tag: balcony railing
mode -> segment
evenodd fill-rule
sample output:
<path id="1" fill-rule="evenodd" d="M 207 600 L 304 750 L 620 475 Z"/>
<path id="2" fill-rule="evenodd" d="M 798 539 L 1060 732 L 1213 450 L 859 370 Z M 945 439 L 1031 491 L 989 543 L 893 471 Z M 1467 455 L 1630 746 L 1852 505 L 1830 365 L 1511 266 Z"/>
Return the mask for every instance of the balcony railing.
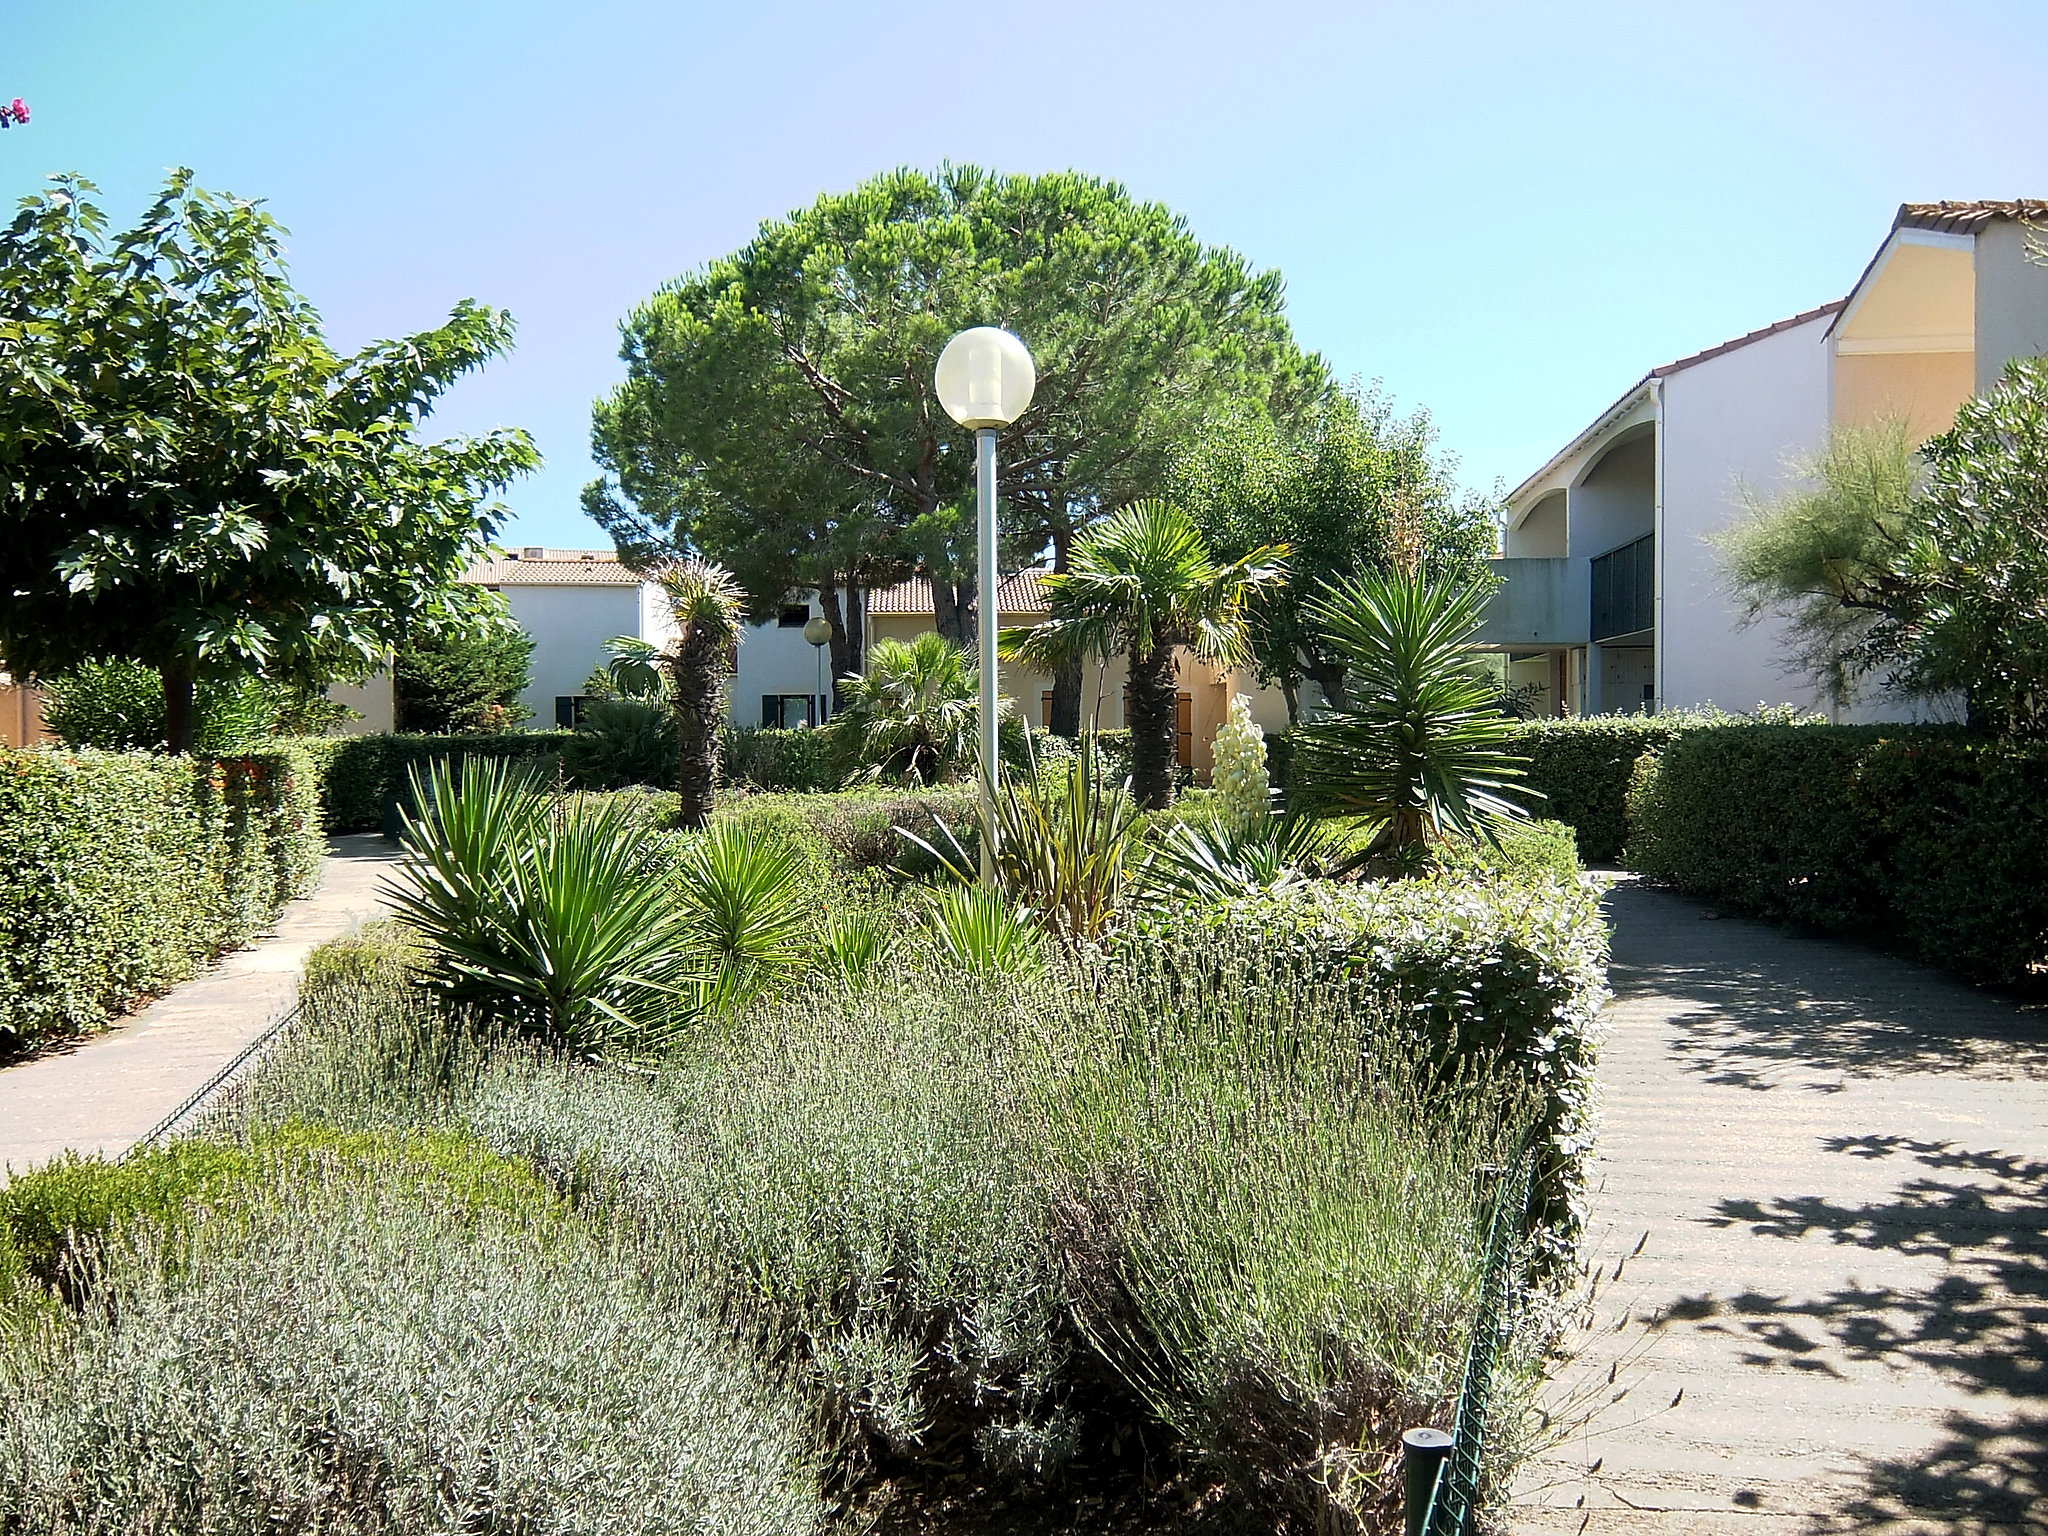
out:
<path id="1" fill-rule="evenodd" d="M 1591 606 L 1590 639 L 1596 643 L 1615 637 L 1649 630 L 1654 626 L 1655 560 L 1655 539 L 1652 533 L 1590 561 Z"/>

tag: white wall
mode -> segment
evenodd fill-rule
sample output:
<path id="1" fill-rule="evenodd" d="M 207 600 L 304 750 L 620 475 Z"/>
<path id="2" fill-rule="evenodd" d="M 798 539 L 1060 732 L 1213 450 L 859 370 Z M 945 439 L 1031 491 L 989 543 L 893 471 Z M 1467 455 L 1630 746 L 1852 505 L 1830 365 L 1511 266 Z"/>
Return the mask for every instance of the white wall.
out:
<path id="1" fill-rule="evenodd" d="M 591 671 L 608 660 L 607 642 L 620 635 L 641 636 L 646 607 L 640 586 L 507 586 L 501 589 L 514 618 L 534 641 L 531 682 L 521 700 L 534 713 L 529 728 L 554 728 L 556 697 L 580 694 Z"/>
<path id="2" fill-rule="evenodd" d="M 2010 359 L 2048 354 L 2048 266 L 2030 258 L 2027 246 L 2029 231 L 2013 220 L 1993 220 L 1978 233 L 1975 249 L 1975 381 L 1978 394 L 1990 391 Z"/>
<path id="3" fill-rule="evenodd" d="M 1568 491 L 1566 554 L 1579 560 L 1598 557 L 1654 531 L 1653 519 L 1656 446 L 1653 429 L 1605 451 L 1584 479 Z"/>
<path id="4" fill-rule="evenodd" d="M 390 668 L 382 666 L 360 685 L 338 683 L 330 685 L 326 691 L 328 699 L 358 712 L 356 717 L 343 721 L 334 733 L 344 735 L 388 733 L 395 729 L 395 703 L 393 678 Z"/>
<path id="5" fill-rule="evenodd" d="M 768 694 L 813 696 L 820 692 L 820 664 L 822 659 L 823 693 L 829 698 L 833 681 L 830 647 L 815 648 L 803 638 L 802 628 L 780 628 L 775 618 L 763 624 L 747 626 L 738 651 L 736 674 L 729 691 L 728 716 L 736 726 L 759 726 L 762 722 L 762 696 Z M 822 612 L 813 594 L 805 593 L 801 599 L 808 615 L 814 617 Z M 794 598 L 786 606 L 799 606 Z"/>
<path id="6" fill-rule="evenodd" d="M 1825 442 L 1829 419 L 1828 349 L 1822 339 L 1829 317 L 1824 316 L 1676 372 L 1664 380 L 1663 521 L 1660 549 L 1662 603 L 1657 632 L 1662 658 L 1662 706 L 1667 709 L 1711 705 L 1733 710 L 1752 710 L 1760 703 L 1821 704 L 1812 680 L 1781 665 L 1786 649 L 1783 621 L 1769 615 L 1746 629 L 1739 627 L 1739 605 L 1727 590 L 1718 555 L 1704 538 L 1741 514 L 1741 486 L 1767 497 L 1790 484 L 1789 458 L 1811 453 Z"/>

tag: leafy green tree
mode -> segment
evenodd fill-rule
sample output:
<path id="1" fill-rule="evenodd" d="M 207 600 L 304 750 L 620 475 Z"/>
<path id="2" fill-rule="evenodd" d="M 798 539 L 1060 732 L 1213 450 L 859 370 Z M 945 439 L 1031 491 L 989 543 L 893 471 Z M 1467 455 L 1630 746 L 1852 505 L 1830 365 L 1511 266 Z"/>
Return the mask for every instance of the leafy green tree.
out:
<path id="1" fill-rule="evenodd" d="M 979 716 L 979 673 L 962 650 L 934 630 L 907 642 L 887 638 L 874 644 L 865 675 L 845 679 L 842 704 L 825 730 L 831 733 L 838 762 L 849 776 L 859 774 L 929 784 L 952 779 L 975 761 Z"/>
<path id="2" fill-rule="evenodd" d="M 1837 433 L 1808 468 L 1809 485 L 1762 504 L 1719 541 L 1730 581 L 1755 615 L 1771 608 L 1789 615 L 1800 661 L 1841 701 L 1870 676 L 1909 696 L 1962 695 L 1973 727 L 2015 737 L 2048 734 L 2048 404 L 2048 359 L 2019 359 L 2009 364 L 1998 386 L 1961 406 L 1950 429 L 1916 448 L 1900 423 Z"/>
<path id="3" fill-rule="evenodd" d="M 970 643 L 976 580 L 963 510 L 972 484 L 973 442 L 946 418 L 933 395 L 932 370 L 947 339 L 972 324 L 1011 327 L 1031 345 L 1041 378 L 1032 409 L 1002 435 L 1001 459 L 1010 559 L 1020 564 L 1049 549 L 1063 571 L 1074 535 L 1101 513 L 1157 491 L 1173 449 L 1197 423 L 1226 408 L 1292 414 L 1328 387 L 1324 365 L 1298 351 L 1284 318 L 1278 274 L 1254 274 L 1237 254 L 1201 245 L 1178 216 L 1099 179 L 1073 174 L 1002 177 L 971 167 L 943 167 L 936 175 L 896 170 L 765 226 L 745 250 L 665 287 L 625 322 L 626 383 L 596 407 L 592 442 L 608 478 L 587 490 L 585 503 L 631 560 L 699 550 L 735 569 L 758 616 L 797 587 L 818 586 L 832 627 L 835 676 L 861 671 L 857 645 L 862 593 L 920 567 L 933 576 L 936 629 L 956 644 Z M 1078 727 L 1079 669 L 1064 668 L 1055 683 L 1055 729 Z"/>
<path id="4" fill-rule="evenodd" d="M 166 742 L 165 703 L 161 677 L 151 669 L 132 661 L 86 662 L 68 672 L 43 681 L 45 726 L 67 745 L 111 751 L 149 750 Z M 280 736 L 323 734 L 353 713 L 317 688 L 275 684 L 245 676 L 204 680 L 195 694 L 195 749 L 220 756 L 245 751 L 267 739 Z"/>
<path id="5" fill-rule="evenodd" d="M 1748 514 L 1714 539 L 1730 584 L 1743 603 L 1747 623 L 1775 611 L 1789 619 L 1790 665 L 1814 678 L 1838 707 L 1850 702 L 1863 676 L 1880 663 L 1881 632 L 1909 623 L 1921 604 L 1918 584 L 1907 573 L 1907 552 L 1925 530 L 1919 495 L 1926 473 L 1905 423 L 1890 419 L 1868 427 L 1837 428 L 1821 453 L 1799 465 L 1801 485 L 1772 501 L 1748 497 Z"/>
<path id="6" fill-rule="evenodd" d="M 512 323 L 501 313 L 465 300 L 442 327 L 342 357 L 326 344 L 313 308 L 290 286 L 280 255 L 281 228 L 254 203 L 208 195 L 179 170 L 134 230 L 110 237 L 90 183 L 72 177 L 23 202 L 0 247 L 0 563 L 0 659 L 14 675 L 55 676 L 90 661 L 133 659 L 160 673 L 166 705 L 166 742 L 178 752 L 193 745 L 195 683 L 247 675 L 304 686 L 367 673 L 415 624 L 446 611 L 450 590 L 504 515 L 485 496 L 539 461 L 530 439 L 517 431 L 424 443 L 416 429 L 453 380 L 508 348 Z"/>
<path id="7" fill-rule="evenodd" d="M 2010 736 L 2035 737 L 2048 733 L 2048 358 L 2014 360 L 1992 392 L 1964 404 L 1950 429 L 1923 446 L 1928 488 L 1918 506 L 1920 524 L 1903 569 L 1919 593 L 1919 611 L 1880 642 L 1896 660 L 1896 681 L 1918 692 L 1963 691 L 1972 723 Z"/>
<path id="8" fill-rule="evenodd" d="M 1290 550 L 1287 581 L 1261 595 L 1253 609 L 1252 652 L 1261 680 L 1283 689 L 1291 720 L 1300 720 L 1300 688 L 1307 679 L 1332 703 L 1342 696 L 1345 660 L 1306 614 L 1323 587 L 1361 573 L 1395 574 L 1407 543 L 1417 544 L 1421 569 L 1447 579 L 1469 578 L 1482 570 L 1495 541 L 1495 507 L 1483 498 L 1458 495 L 1446 463 L 1433 454 L 1435 431 L 1424 413 L 1398 419 L 1382 393 L 1354 388 L 1333 392 L 1291 423 L 1262 412 L 1242 412 L 1212 423 L 1190 440 L 1172 467 L 1171 496 L 1194 516 L 1215 549 L 1227 554 L 1282 543 Z"/>
<path id="9" fill-rule="evenodd" d="M 1256 594 L 1283 580 L 1287 548 L 1261 546 L 1227 562 L 1216 558 L 1190 516 L 1168 503 L 1149 499 L 1114 513 L 1076 541 L 1069 570 L 1045 579 L 1050 617 L 1036 629 L 1005 631 L 1004 652 L 1020 660 L 1046 666 L 1096 655 L 1126 654 L 1128 659 L 1134 797 L 1148 810 L 1170 803 L 1177 728 L 1176 650 L 1184 649 L 1203 659 L 1234 665 L 1249 653 L 1248 606 Z"/>
<path id="10" fill-rule="evenodd" d="M 466 611 L 437 626 L 417 628 L 396 650 L 393 663 L 395 723 L 399 731 L 435 734 L 457 734 L 513 728 L 532 716 L 532 711 L 521 703 L 521 696 L 530 683 L 533 641 L 514 621 L 500 594 L 479 591 L 463 605 Z"/>
<path id="11" fill-rule="evenodd" d="M 1497 707 L 1495 691 L 1472 665 L 1470 642 L 1484 615 L 1488 584 L 1433 579 L 1410 570 L 1389 576 L 1370 574 L 1338 583 L 1307 604 L 1307 616 L 1346 665 L 1344 690 L 1336 708 L 1296 728 L 1290 774 L 1294 794 L 1307 810 L 1361 819 L 1376 830 L 1362 857 L 1403 870 L 1416 867 L 1428 846 L 1450 836 L 1493 841 L 1497 822 L 1524 815 L 1510 788 L 1525 770 L 1508 748 L 1515 726 Z"/>

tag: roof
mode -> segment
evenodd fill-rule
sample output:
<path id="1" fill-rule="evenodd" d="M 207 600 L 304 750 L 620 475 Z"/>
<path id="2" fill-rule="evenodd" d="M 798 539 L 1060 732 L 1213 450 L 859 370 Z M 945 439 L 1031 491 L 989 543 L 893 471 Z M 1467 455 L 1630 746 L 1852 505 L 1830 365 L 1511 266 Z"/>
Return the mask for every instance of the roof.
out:
<path id="1" fill-rule="evenodd" d="M 1653 369 L 1647 377 L 1664 378 L 1708 360 L 1820 318 L 1838 313 L 1848 301 L 1844 299 L 1829 302 L 1745 334 L 1736 338 Z"/>
<path id="2" fill-rule="evenodd" d="M 516 586 L 637 587 L 645 579 L 622 564 L 613 551 L 547 549 L 539 551 L 529 548 L 513 554 L 480 562 L 463 575 L 464 582 L 493 587 Z"/>
<path id="3" fill-rule="evenodd" d="M 1923 204 L 1901 204 L 1893 228 L 1914 228 L 1943 233 L 1975 234 L 1987 223 L 1999 219 L 2012 219 L 2030 223 L 2048 221 L 2048 200 L 2037 199 L 1946 201 Z"/>
<path id="4" fill-rule="evenodd" d="M 866 608 L 870 616 L 932 616 L 935 611 L 929 579 L 917 577 L 869 594 Z M 999 590 L 997 608 L 999 614 L 1045 613 L 1050 609 L 1042 583 L 1045 571 L 1033 568 L 1017 572 L 1003 581 Z"/>

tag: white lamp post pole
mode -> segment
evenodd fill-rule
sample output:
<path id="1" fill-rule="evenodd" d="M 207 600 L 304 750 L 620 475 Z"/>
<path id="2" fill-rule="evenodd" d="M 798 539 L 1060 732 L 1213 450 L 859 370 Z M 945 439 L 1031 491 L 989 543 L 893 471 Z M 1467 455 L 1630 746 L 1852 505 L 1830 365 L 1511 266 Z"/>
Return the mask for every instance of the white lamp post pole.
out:
<path id="1" fill-rule="evenodd" d="M 977 429 L 977 603 L 980 668 L 979 687 L 982 795 L 985 808 L 991 812 L 999 768 L 998 671 L 997 636 L 1000 619 L 999 596 L 1000 575 L 997 557 L 997 428 L 984 427 Z M 982 820 L 989 833 L 981 850 L 981 875 L 984 885 L 993 884 L 993 814 L 987 814 Z"/>
<path id="2" fill-rule="evenodd" d="M 935 385 L 941 404 L 955 421 L 977 433 L 977 602 L 980 666 L 979 682 L 982 820 L 990 834 L 981 850 L 981 879 L 988 885 L 994 881 L 993 800 L 999 781 L 998 703 L 1000 695 L 997 653 L 1000 574 L 997 559 L 997 431 L 1017 420 L 1028 407 L 1035 387 L 1035 369 L 1028 351 L 1016 336 L 994 327 L 975 327 L 953 337 L 941 354 L 935 372 Z"/>

